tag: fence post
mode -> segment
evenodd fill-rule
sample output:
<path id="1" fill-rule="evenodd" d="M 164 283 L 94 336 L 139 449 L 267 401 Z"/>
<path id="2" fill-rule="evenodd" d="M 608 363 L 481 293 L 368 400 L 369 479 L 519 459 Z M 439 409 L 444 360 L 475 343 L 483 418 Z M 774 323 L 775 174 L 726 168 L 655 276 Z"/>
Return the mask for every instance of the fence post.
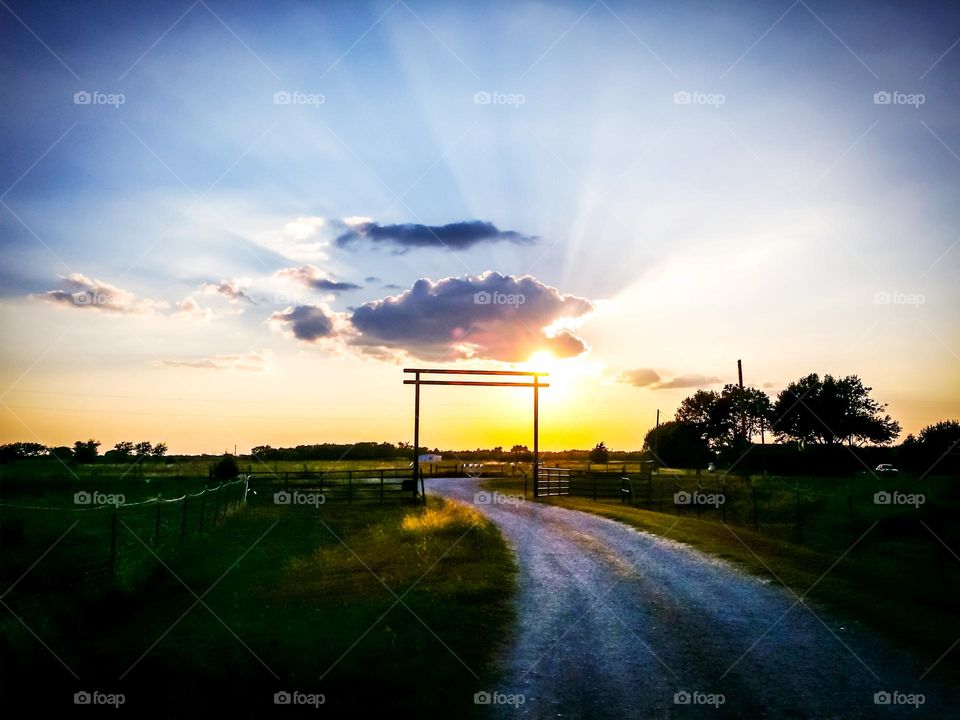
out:
<path id="1" fill-rule="evenodd" d="M 207 492 L 207 488 L 204 488 L 201 494 L 201 506 L 199 515 L 198 534 L 202 534 L 205 512 L 206 498 Z"/>
<path id="2" fill-rule="evenodd" d="M 180 534 L 181 543 L 183 542 L 185 537 L 187 525 L 188 515 L 188 498 L 184 496 L 182 511 Z"/>
<path id="3" fill-rule="evenodd" d="M 795 487 L 796 513 L 797 527 L 799 543 L 803 544 L 803 532 L 802 515 L 799 488 L 799 481 Z"/>
<path id="4" fill-rule="evenodd" d="M 213 515 L 213 523 L 215 527 L 218 523 L 218 519 L 220 508 L 220 500 L 222 484 L 217 486 L 216 491 L 216 502 Z"/>
<path id="5" fill-rule="evenodd" d="M 111 513 L 111 536 L 109 562 L 109 574 L 111 579 L 116 578 L 117 551 L 118 549 L 117 544 L 118 538 L 117 527 L 118 521 L 116 508 Z"/>
<path id="6" fill-rule="evenodd" d="M 155 548 L 159 547 L 161 520 L 161 496 L 159 493 L 156 500 L 157 501 L 155 519 L 155 523 L 154 546 Z"/>
<path id="7" fill-rule="evenodd" d="M 352 481 L 352 471 L 348 471 L 348 503 L 352 503 L 352 496 L 353 492 Z"/>
<path id="8" fill-rule="evenodd" d="M 596 501 L 597 499 L 597 477 L 598 476 L 594 475 L 593 482 L 593 500 Z"/>
<path id="9" fill-rule="evenodd" d="M 755 530 L 759 530 L 758 523 L 757 494 L 756 483 L 752 483 L 751 486 L 753 509 L 753 522 Z"/>
<path id="10" fill-rule="evenodd" d="M 384 498 L 384 472 L 381 468 L 380 473 L 380 502 L 382 505 Z"/>

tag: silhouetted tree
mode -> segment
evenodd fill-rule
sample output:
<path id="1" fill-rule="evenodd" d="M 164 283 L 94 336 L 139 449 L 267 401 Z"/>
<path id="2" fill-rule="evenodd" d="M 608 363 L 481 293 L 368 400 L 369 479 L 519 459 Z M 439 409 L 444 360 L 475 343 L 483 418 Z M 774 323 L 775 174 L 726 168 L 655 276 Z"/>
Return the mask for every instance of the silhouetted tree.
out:
<path id="1" fill-rule="evenodd" d="M 113 458 L 120 462 L 125 462 L 132 454 L 134 450 L 134 444 L 129 441 L 123 441 L 115 444 L 111 454 Z"/>
<path id="2" fill-rule="evenodd" d="M 16 442 L 0 446 L 0 463 L 6 463 L 15 460 L 41 456 L 49 451 L 44 445 L 32 442 Z"/>
<path id="3" fill-rule="evenodd" d="M 589 457 L 589 462 L 600 464 L 609 462 L 609 451 L 604 442 L 600 441 L 590 452 Z"/>
<path id="4" fill-rule="evenodd" d="M 697 427 L 691 424 L 674 420 L 662 424 L 649 430 L 644 439 L 644 449 L 651 453 L 655 453 L 655 459 L 662 465 L 670 467 L 697 468 L 705 467 L 712 455 L 709 446 Z"/>
<path id="5" fill-rule="evenodd" d="M 212 468 L 213 477 L 221 481 L 226 481 L 236 477 L 239 473 L 239 467 L 235 458 L 231 454 L 226 454 Z"/>
<path id="6" fill-rule="evenodd" d="M 98 441 L 92 439 L 85 441 L 76 441 L 73 450 L 73 458 L 77 463 L 86 464 L 92 463 L 96 461 L 98 454 L 98 448 L 102 444 Z"/>
<path id="7" fill-rule="evenodd" d="M 779 438 L 796 440 L 803 446 L 807 444 L 833 445 L 843 443 L 857 445 L 865 443 L 888 444 L 900 433 L 901 425 L 884 412 L 887 406 L 870 397 L 871 388 L 865 386 L 855 374 L 844 378 L 835 378 L 831 375 L 810 374 L 792 383 L 779 394 L 774 409 L 774 430 Z"/>
<path id="8" fill-rule="evenodd" d="M 167 453 L 168 449 L 167 444 L 163 442 L 159 442 L 154 445 L 152 449 L 151 453 L 154 457 L 159 458 L 163 457 Z"/>
<path id="9" fill-rule="evenodd" d="M 137 442 L 134 448 L 137 457 L 140 459 L 144 458 L 152 453 L 153 447 L 152 443 L 148 441 Z"/>

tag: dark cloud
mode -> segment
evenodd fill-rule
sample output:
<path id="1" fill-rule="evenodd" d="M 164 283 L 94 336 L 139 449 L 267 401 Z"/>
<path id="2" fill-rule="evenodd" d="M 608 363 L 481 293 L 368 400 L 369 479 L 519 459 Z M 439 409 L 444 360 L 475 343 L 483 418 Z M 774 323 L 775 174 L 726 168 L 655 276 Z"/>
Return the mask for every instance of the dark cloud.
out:
<path id="1" fill-rule="evenodd" d="M 301 267 L 281 269 L 274 274 L 278 277 L 286 277 L 307 286 L 318 290 L 334 292 L 339 292 L 360 289 L 359 285 L 347 282 L 339 282 L 330 278 L 317 267 L 313 265 L 306 265 Z"/>
<path id="2" fill-rule="evenodd" d="M 380 283 L 381 279 L 375 276 L 369 276 L 365 278 L 365 282 L 371 284 Z"/>
<path id="3" fill-rule="evenodd" d="M 349 341 L 373 354 L 404 353 L 417 358 L 433 360 L 450 360 L 476 358 L 513 362 L 526 361 L 536 350 L 548 350 L 558 357 L 572 357 L 589 349 L 585 342 L 569 330 L 547 331 L 559 320 L 576 320 L 592 312 L 593 304 L 584 298 L 564 294 L 530 276 L 514 277 L 491 272 L 480 276 L 453 277 L 434 282 L 428 279 L 418 280 L 411 288 L 396 296 L 364 304 L 354 311 L 351 318 L 353 329 L 359 333 Z"/>
<path id="4" fill-rule="evenodd" d="M 618 382 L 629 384 L 638 387 L 648 387 L 660 382 L 660 375 L 652 369 L 648 368 L 636 368 L 638 369 L 623 370 L 618 377 Z"/>
<path id="5" fill-rule="evenodd" d="M 477 220 L 465 221 L 436 226 L 409 223 L 403 224 L 381 225 L 375 222 L 365 220 L 352 222 L 347 225 L 347 230 L 335 239 L 338 246 L 347 247 L 362 239 L 366 239 L 374 243 L 389 244 L 403 251 L 413 248 L 422 247 L 446 248 L 452 250 L 465 250 L 478 243 L 504 241 L 516 243 L 533 243 L 539 238 L 512 231 L 501 231 L 493 223 Z"/>
<path id="6" fill-rule="evenodd" d="M 228 298 L 232 303 L 245 302 L 251 304 L 256 304 L 254 300 L 243 290 L 243 282 L 234 278 L 233 280 L 223 280 L 218 283 L 204 283 L 200 288 L 208 294 L 218 294 Z"/>
<path id="7" fill-rule="evenodd" d="M 301 305 L 276 312 L 271 315 L 269 322 L 275 328 L 289 330 L 296 338 L 310 343 L 337 335 L 333 316 L 322 307 L 311 305 Z"/>
<path id="8" fill-rule="evenodd" d="M 133 293 L 97 279 L 90 278 L 80 273 L 73 273 L 66 276 L 60 276 L 61 280 L 68 290 L 53 290 L 32 297 L 67 306 L 125 314 L 138 313 L 152 313 L 168 307 L 168 302 L 139 298 Z"/>

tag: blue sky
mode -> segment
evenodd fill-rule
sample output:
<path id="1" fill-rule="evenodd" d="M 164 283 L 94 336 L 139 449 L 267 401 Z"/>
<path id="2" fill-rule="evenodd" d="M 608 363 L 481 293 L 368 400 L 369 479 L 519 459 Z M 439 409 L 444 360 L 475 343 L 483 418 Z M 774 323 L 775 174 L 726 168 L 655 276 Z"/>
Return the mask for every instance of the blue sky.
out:
<path id="1" fill-rule="evenodd" d="M 62 330 L 99 352 L 88 367 L 71 354 L 94 384 L 99 367 L 128 388 L 162 388 L 190 368 L 156 365 L 272 350 L 276 374 L 292 373 L 305 352 L 321 383 L 339 376 L 331 358 L 358 351 L 372 374 L 396 372 L 383 356 L 323 343 L 305 348 L 273 315 L 288 306 L 322 306 L 331 319 L 410 288 L 420 278 L 531 274 L 541 284 L 592 303 L 594 313 L 576 326 L 601 392 L 637 394 L 630 402 L 673 409 L 683 390 L 665 401 L 611 381 L 624 369 L 655 368 L 664 376 L 720 377 L 741 354 L 750 357 L 761 381 L 777 387 L 805 371 L 857 372 L 881 389 L 911 429 L 960 408 L 957 383 L 960 145 L 960 13 L 948 3 L 653 3 L 282 3 L 13 3 L 0 8 L 3 161 L 0 165 L 3 323 L 12 343 L 6 354 L 7 387 L 65 387 L 78 379 L 54 352 L 33 364 Z M 55 307 L 44 298 L 73 273 L 175 309 L 187 296 L 219 317 L 200 330 L 143 319 L 125 329 L 108 313 Z M 383 226 L 484 222 L 537 240 L 525 243 L 493 238 L 462 249 L 335 241 L 350 217 Z M 326 279 L 362 287 L 333 294 L 283 286 L 276 272 L 308 265 Z M 255 300 L 246 304 L 210 288 L 228 280 Z M 74 95 L 85 91 L 105 101 L 77 105 Z"/>

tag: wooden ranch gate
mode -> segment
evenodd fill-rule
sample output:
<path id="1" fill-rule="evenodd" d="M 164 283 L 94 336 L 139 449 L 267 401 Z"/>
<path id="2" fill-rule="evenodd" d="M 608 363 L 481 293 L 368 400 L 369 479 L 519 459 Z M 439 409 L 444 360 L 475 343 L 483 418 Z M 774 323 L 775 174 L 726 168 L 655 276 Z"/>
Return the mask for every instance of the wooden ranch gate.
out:
<path id="1" fill-rule="evenodd" d="M 533 428 L 534 458 L 532 472 L 533 476 L 534 494 L 538 494 L 539 458 L 538 435 L 539 431 L 539 390 L 550 385 L 539 381 L 550 373 L 526 371 L 478 370 L 405 368 L 403 372 L 414 375 L 414 380 L 404 380 L 404 385 L 415 385 L 414 404 L 414 430 L 412 490 L 415 497 L 418 487 L 425 502 L 424 483 L 419 461 L 420 388 L 425 385 L 436 386 L 507 387 L 533 388 Z M 449 380 L 421 379 L 421 375 L 497 376 L 520 377 L 532 378 L 532 382 L 520 382 L 485 380 L 476 381 L 470 380 Z"/>

